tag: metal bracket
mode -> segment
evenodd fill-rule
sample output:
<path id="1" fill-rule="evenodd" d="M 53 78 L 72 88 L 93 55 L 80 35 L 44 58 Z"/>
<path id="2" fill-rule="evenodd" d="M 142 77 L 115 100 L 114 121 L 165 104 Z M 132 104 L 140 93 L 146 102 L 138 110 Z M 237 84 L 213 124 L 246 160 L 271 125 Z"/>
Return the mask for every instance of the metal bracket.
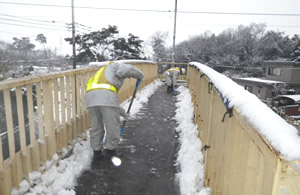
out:
<path id="1" fill-rule="evenodd" d="M 203 151 L 204 150 L 205 151 L 211 147 L 207 145 L 204 145 L 202 149 L 200 150 Z"/>
<path id="2" fill-rule="evenodd" d="M 210 81 L 208 84 L 208 93 L 209 95 L 211 90 L 212 92 L 213 85 L 214 84 Z"/>
<path id="3" fill-rule="evenodd" d="M 227 108 L 227 110 L 224 114 L 222 120 L 222 122 L 224 122 L 226 114 L 229 114 L 229 118 L 231 118 L 233 115 L 233 107 L 229 108 Z"/>

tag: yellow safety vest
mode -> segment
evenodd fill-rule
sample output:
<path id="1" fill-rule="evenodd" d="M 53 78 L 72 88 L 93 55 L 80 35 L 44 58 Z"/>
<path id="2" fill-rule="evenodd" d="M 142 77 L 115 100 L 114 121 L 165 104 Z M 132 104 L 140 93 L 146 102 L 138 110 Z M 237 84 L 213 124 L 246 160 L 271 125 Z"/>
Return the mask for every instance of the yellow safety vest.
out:
<path id="1" fill-rule="evenodd" d="M 88 84 L 86 86 L 86 92 L 87 92 L 98 89 L 105 89 L 110 90 L 116 93 L 118 92 L 117 88 L 106 80 L 105 75 L 105 71 L 108 65 L 105 65 L 97 71 L 95 75 L 89 79 Z"/>

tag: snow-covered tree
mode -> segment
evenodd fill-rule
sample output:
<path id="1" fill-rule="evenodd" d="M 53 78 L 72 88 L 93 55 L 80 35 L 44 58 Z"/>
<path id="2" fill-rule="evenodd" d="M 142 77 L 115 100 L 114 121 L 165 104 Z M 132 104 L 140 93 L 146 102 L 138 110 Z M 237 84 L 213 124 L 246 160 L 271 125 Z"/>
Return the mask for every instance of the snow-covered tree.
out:
<path id="1" fill-rule="evenodd" d="M 13 45 L 15 49 L 19 50 L 20 54 L 26 59 L 28 59 L 28 53 L 30 53 L 35 47 L 35 45 L 31 43 L 29 37 L 23 37 L 20 39 L 16 37 L 14 37 L 13 40 L 14 40 Z"/>
<path id="2" fill-rule="evenodd" d="M 42 44 L 44 49 L 44 53 L 45 59 L 47 58 L 47 54 L 46 50 L 45 45 L 47 42 L 47 38 L 43 35 L 45 34 L 38 34 L 35 40 Z"/>
<path id="3" fill-rule="evenodd" d="M 169 57 L 168 50 L 166 45 L 166 41 L 168 37 L 168 32 L 156 31 L 151 37 L 151 41 L 152 49 L 154 53 L 154 55 L 153 57 L 155 61 L 166 61 L 170 60 L 170 55 Z"/>
<path id="4" fill-rule="evenodd" d="M 108 28 L 104 28 L 100 31 L 91 32 L 87 34 L 81 35 L 77 35 L 75 38 L 75 43 L 79 46 L 78 50 L 79 52 L 76 57 L 77 60 L 82 62 L 99 61 L 118 59 L 124 59 L 133 58 L 138 59 L 142 58 L 143 54 L 141 50 L 141 44 L 143 41 L 139 39 L 139 37 L 132 35 L 134 34 L 129 34 L 127 39 L 125 38 L 119 37 L 119 32 L 116 26 L 110 26 L 109 24 Z M 71 44 L 73 43 L 72 37 L 64 39 Z"/>

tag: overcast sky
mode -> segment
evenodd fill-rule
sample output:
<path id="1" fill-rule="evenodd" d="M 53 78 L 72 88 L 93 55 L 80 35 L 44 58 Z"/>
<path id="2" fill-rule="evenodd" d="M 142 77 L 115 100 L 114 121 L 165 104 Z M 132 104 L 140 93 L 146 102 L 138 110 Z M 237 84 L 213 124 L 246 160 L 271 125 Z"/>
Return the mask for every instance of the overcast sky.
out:
<path id="1" fill-rule="evenodd" d="M 207 31 L 217 34 L 228 28 L 236 28 L 239 24 L 248 25 L 252 23 L 265 23 L 267 26 L 267 30 L 274 30 L 283 31 L 291 37 L 295 34 L 300 34 L 300 0 L 188 0 L 177 0 L 177 7 L 178 11 L 177 16 L 176 43 L 183 41 L 194 35 L 198 35 Z M 174 16 L 175 0 L 81 0 L 74 0 L 75 10 L 75 22 L 80 23 L 77 26 L 78 33 L 89 32 L 88 29 L 93 31 L 105 28 L 109 25 L 117 25 L 120 35 L 125 36 L 131 33 L 145 41 L 157 31 L 169 32 L 169 37 L 168 44 L 172 46 L 172 40 L 174 25 Z M 71 37 L 71 31 L 67 31 L 66 27 L 66 23 L 71 23 L 71 0 L 0 0 L 0 39 L 8 42 L 12 42 L 12 37 L 30 37 L 31 40 L 38 48 L 40 44 L 34 41 L 37 34 L 42 33 L 47 37 L 47 47 L 56 48 L 65 54 L 71 52 L 71 47 L 66 44 L 64 40 L 65 37 Z M 54 5 L 52 6 L 38 6 L 40 5 Z M 296 14 L 293 16 L 284 14 Z M 256 13 L 260 15 L 249 15 Z M 32 28 L 36 26 L 41 28 Z M 49 21 L 56 21 L 52 23 Z"/>

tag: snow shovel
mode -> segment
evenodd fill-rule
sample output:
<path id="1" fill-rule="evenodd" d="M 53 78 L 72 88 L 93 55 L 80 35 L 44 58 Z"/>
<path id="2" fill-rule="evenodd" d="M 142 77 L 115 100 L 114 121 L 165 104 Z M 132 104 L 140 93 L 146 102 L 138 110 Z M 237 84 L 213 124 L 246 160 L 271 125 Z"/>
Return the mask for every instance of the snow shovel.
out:
<path id="1" fill-rule="evenodd" d="M 132 98 L 129 105 L 127 112 L 127 114 L 129 114 L 131 107 L 133 103 L 133 101 L 135 97 L 136 93 L 141 82 L 140 80 L 137 80 L 135 89 L 133 93 Z M 125 120 L 124 119 L 123 124 L 120 131 L 122 134 L 124 132 L 124 128 L 127 121 Z"/>

